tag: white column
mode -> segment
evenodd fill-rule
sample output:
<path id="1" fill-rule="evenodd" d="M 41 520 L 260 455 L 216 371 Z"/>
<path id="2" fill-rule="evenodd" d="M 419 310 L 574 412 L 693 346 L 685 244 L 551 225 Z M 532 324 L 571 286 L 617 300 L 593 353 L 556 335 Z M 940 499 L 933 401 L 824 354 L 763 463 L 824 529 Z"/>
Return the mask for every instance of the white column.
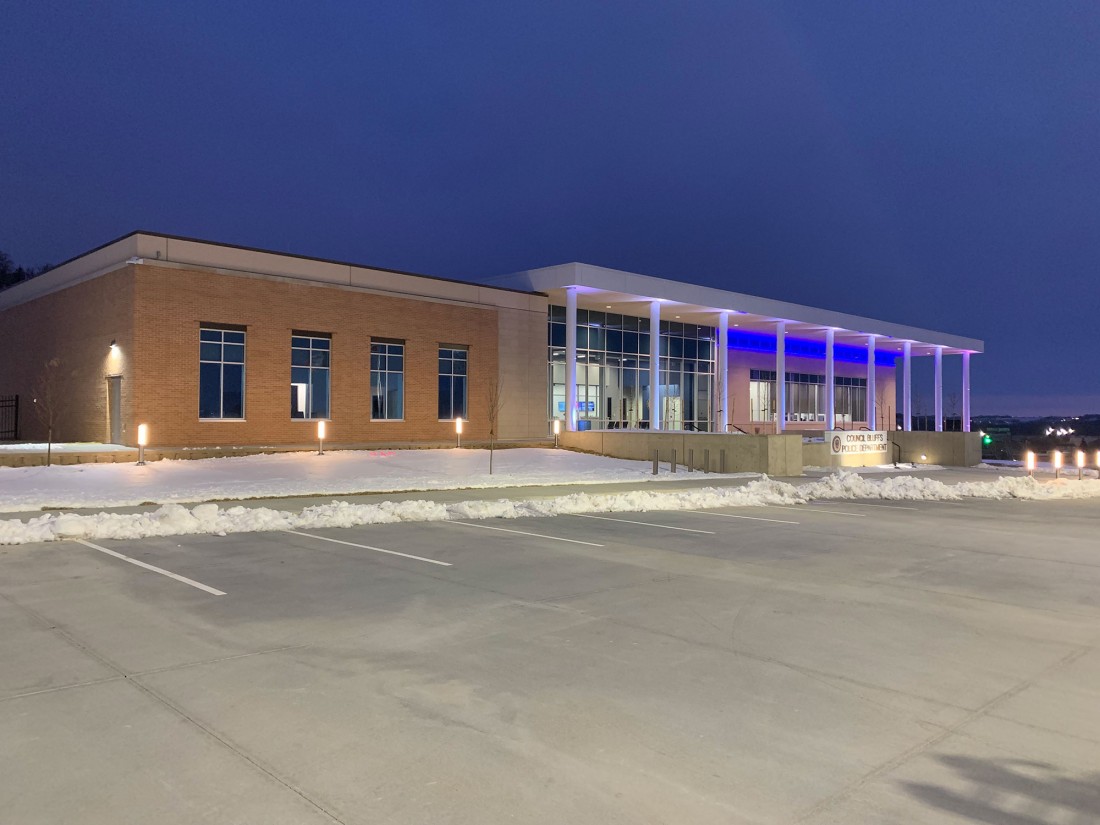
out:
<path id="1" fill-rule="evenodd" d="M 717 432 L 727 433 L 730 418 L 729 411 L 728 360 L 728 335 L 729 313 L 722 311 L 719 315 L 718 334 L 718 345 L 715 353 L 718 379 L 716 383 L 715 393 L 718 397 L 717 402 L 719 413 L 716 423 Z"/>
<path id="2" fill-rule="evenodd" d="M 912 407 L 911 356 L 911 342 L 905 341 L 903 346 L 903 430 L 908 431 L 912 430 Z"/>
<path id="3" fill-rule="evenodd" d="M 786 401 L 785 358 L 785 321 L 778 321 L 776 331 L 776 391 L 777 395 L 776 402 L 776 422 L 777 432 L 783 432 L 786 427 Z"/>
<path id="4" fill-rule="evenodd" d="M 942 365 L 943 349 L 941 346 L 937 346 L 934 351 L 934 406 L 935 432 L 943 432 L 943 382 Z"/>
<path id="5" fill-rule="evenodd" d="M 962 355 L 962 401 L 961 422 L 962 432 L 971 432 L 970 390 L 971 392 L 970 367 L 970 357 L 971 353 L 965 351 Z"/>
<path id="6" fill-rule="evenodd" d="M 651 430 L 661 429 L 660 391 L 659 381 L 660 351 L 660 301 L 652 301 L 650 305 L 650 426 Z"/>
<path id="7" fill-rule="evenodd" d="M 875 335 L 869 334 L 867 340 L 867 355 L 868 359 L 866 381 L 866 424 L 869 429 L 877 430 L 877 412 L 875 374 Z"/>
<path id="8" fill-rule="evenodd" d="M 575 287 L 566 287 L 566 356 L 565 375 L 566 411 L 565 415 L 566 429 L 573 432 L 577 429 L 577 384 L 576 379 L 577 357 L 577 296 Z"/>
<path id="9" fill-rule="evenodd" d="M 835 429 L 835 379 L 834 346 L 835 331 L 831 328 L 826 330 L 825 351 L 825 398 L 826 410 L 825 427 L 827 431 Z"/>

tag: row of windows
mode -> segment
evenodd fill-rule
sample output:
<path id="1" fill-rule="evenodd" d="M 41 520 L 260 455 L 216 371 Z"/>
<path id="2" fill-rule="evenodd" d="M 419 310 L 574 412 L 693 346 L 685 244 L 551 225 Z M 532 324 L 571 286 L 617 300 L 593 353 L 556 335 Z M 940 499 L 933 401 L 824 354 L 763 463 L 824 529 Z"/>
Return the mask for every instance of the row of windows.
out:
<path id="1" fill-rule="evenodd" d="M 825 384 L 825 375 L 785 372 L 787 383 L 812 384 Z M 866 378 L 853 377 L 834 377 L 834 386 L 866 387 Z M 750 373 L 750 380 L 757 381 L 776 381 L 777 372 L 773 370 L 764 370 L 752 369 Z"/>
<path id="2" fill-rule="evenodd" d="M 199 418 L 204 419 L 244 419 L 246 331 L 205 327 L 200 329 Z M 323 333 L 292 334 L 290 352 L 290 418 L 295 419 L 326 419 L 330 417 L 331 382 L 330 377 L 331 335 Z M 402 420 L 404 416 L 404 366 L 405 344 L 399 341 L 371 341 L 370 349 L 371 419 L 376 420 Z M 468 349 L 451 345 L 440 347 L 438 351 L 439 383 L 438 412 L 440 420 L 452 420 L 467 415 L 467 383 Z"/>
<path id="3" fill-rule="evenodd" d="M 783 390 L 786 403 L 786 420 L 802 422 L 813 421 L 825 421 L 827 408 L 825 377 L 821 375 L 788 372 Z M 850 377 L 835 377 L 834 413 L 837 423 L 847 423 L 866 420 L 866 379 Z M 777 396 L 776 383 L 777 372 L 768 370 L 750 370 L 750 421 L 775 421 Z"/>

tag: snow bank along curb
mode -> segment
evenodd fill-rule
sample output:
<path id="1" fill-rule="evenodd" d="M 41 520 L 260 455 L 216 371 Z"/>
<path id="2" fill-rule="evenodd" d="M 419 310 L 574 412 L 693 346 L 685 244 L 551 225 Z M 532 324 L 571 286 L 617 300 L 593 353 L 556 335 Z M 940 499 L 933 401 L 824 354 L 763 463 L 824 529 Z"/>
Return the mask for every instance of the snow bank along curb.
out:
<path id="1" fill-rule="evenodd" d="M 876 480 L 842 472 L 799 487 L 764 477 L 739 488 L 706 488 L 684 491 L 636 491 L 614 494 L 578 494 L 531 500 L 470 501 L 446 504 L 421 500 L 357 505 L 339 501 L 307 508 L 297 513 L 266 508 L 226 507 L 204 503 L 189 509 L 179 504 L 167 504 L 152 512 L 133 514 L 98 513 L 93 515 L 51 514 L 23 521 L 14 519 L 0 521 L 0 545 L 76 539 L 127 539 L 194 534 L 214 534 L 344 527 L 410 521 L 534 517 L 584 513 L 692 509 L 783 504 L 803 504 L 817 499 L 956 500 L 967 498 L 1050 500 L 1100 497 L 1100 480 L 1040 482 L 1028 477 L 1001 477 L 993 481 L 967 482 L 950 485 L 931 478 L 897 477 Z"/>

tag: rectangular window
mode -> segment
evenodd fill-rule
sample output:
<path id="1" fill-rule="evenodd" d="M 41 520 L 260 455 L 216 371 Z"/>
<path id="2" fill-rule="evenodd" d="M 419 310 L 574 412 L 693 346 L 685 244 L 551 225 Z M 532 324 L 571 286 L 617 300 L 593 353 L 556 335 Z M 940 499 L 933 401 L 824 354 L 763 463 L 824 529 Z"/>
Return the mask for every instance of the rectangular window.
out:
<path id="1" fill-rule="evenodd" d="M 371 342 L 371 383 L 372 405 L 371 416 L 373 420 L 403 420 L 403 376 L 404 344 L 399 342 Z"/>
<path id="2" fill-rule="evenodd" d="M 464 348 L 440 346 L 439 351 L 439 360 L 438 364 L 439 374 L 438 416 L 440 420 L 453 420 L 460 417 L 465 419 L 467 415 L 467 384 L 468 350 Z"/>
<path id="3" fill-rule="evenodd" d="M 199 419 L 244 419 L 244 409 L 245 332 L 241 330 L 207 328 L 203 327 L 200 332 L 199 409 Z"/>
<path id="4" fill-rule="evenodd" d="M 329 335 L 292 335 L 291 362 L 291 417 L 297 419 L 328 419 L 330 396 L 330 362 L 331 340 Z"/>

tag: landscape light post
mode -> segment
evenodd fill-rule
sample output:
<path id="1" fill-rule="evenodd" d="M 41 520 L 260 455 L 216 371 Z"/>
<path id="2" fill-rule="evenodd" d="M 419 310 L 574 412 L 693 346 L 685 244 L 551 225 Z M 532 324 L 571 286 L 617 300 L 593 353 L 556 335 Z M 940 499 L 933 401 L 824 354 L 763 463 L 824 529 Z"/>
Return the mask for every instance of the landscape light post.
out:
<path id="1" fill-rule="evenodd" d="M 145 466 L 144 452 L 148 442 L 148 424 L 139 424 L 137 433 L 138 449 L 138 457 L 137 466 Z"/>
<path id="2" fill-rule="evenodd" d="M 1025 460 L 1026 464 L 1027 473 L 1029 477 L 1033 477 L 1034 475 L 1036 463 L 1036 457 L 1034 452 L 1029 450 L 1026 454 Z"/>
<path id="3" fill-rule="evenodd" d="M 1055 479 L 1059 479 L 1063 461 L 1063 453 L 1059 450 L 1054 450 L 1052 456 L 1053 464 L 1055 472 Z"/>
<path id="4" fill-rule="evenodd" d="M 326 422 L 322 420 L 317 423 L 317 435 L 319 446 L 318 453 L 316 454 L 323 456 L 324 454 L 323 443 L 326 436 Z"/>
<path id="5" fill-rule="evenodd" d="M 554 439 L 554 447 L 557 448 L 559 447 L 559 441 L 561 425 L 561 419 L 554 418 L 552 427 Z"/>
<path id="6" fill-rule="evenodd" d="M 1085 466 L 1086 460 L 1085 452 L 1082 450 L 1078 450 L 1076 454 L 1076 461 L 1078 469 L 1078 480 L 1083 480 L 1083 470 Z"/>
<path id="7" fill-rule="evenodd" d="M 463 419 L 459 417 L 455 419 L 455 429 L 457 440 L 457 447 L 461 449 L 461 441 L 463 430 Z"/>

